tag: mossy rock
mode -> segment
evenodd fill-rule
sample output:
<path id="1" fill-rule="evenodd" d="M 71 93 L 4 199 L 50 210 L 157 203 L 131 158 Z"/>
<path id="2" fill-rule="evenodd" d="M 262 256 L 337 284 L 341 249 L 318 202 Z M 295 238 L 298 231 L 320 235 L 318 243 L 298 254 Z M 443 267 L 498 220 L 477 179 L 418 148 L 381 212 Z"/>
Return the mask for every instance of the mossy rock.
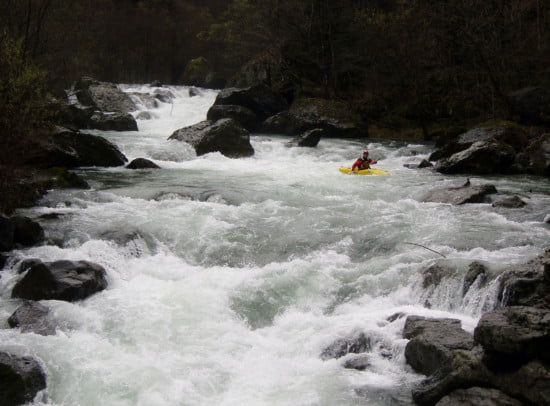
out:
<path id="1" fill-rule="evenodd" d="M 210 71 L 210 64 L 206 58 L 201 56 L 197 58 L 190 60 L 186 66 L 182 75 L 182 82 L 187 85 L 203 86 L 207 76 Z"/>

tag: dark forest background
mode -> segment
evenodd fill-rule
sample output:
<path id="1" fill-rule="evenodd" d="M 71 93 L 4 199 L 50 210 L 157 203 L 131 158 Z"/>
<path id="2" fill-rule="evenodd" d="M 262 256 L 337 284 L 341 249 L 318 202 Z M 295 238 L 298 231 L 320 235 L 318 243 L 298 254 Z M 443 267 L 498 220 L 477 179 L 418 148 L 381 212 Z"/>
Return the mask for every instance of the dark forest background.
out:
<path id="1" fill-rule="evenodd" d="M 155 80 L 172 84 L 191 82 L 193 70 L 207 69 L 230 82 L 245 64 L 261 64 L 267 72 L 267 79 L 273 87 L 300 95 L 336 98 L 352 102 L 373 119 L 394 112 L 424 121 L 447 116 L 462 119 L 506 115 L 506 93 L 530 85 L 548 86 L 550 79 L 550 3 L 539 0 L 155 0 L 2 0 L 0 7 L 0 33 L 3 45 L 8 37 L 20 46 L 22 58 L 46 72 L 44 82 L 47 88 L 57 94 L 83 75 L 89 75 L 101 80 L 125 83 L 145 83 Z"/>

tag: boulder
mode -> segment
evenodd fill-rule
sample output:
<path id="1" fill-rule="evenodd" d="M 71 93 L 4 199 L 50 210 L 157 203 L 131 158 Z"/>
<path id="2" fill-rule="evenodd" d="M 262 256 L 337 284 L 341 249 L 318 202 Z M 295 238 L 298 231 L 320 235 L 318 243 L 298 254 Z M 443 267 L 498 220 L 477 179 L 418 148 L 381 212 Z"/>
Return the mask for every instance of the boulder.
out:
<path id="1" fill-rule="evenodd" d="M 459 389 L 452 392 L 437 402 L 436 406 L 527 406 L 526 404 L 516 399 L 511 397 L 496 389 L 477 387 L 472 387 L 467 389 Z"/>
<path id="2" fill-rule="evenodd" d="M 126 168 L 131 169 L 160 169 L 160 166 L 149 160 L 144 158 L 137 158 L 133 160 L 126 166 Z"/>
<path id="3" fill-rule="evenodd" d="M 463 281 L 463 297 L 467 293 L 470 288 L 479 277 L 480 283 L 482 285 L 486 282 L 487 278 L 487 269 L 484 265 L 476 261 L 471 263 Z"/>
<path id="4" fill-rule="evenodd" d="M 541 307 L 549 304 L 547 300 L 550 293 L 550 280 L 545 276 L 548 269 L 550 269 L 550 248 L 544 254 L 532 260 L 527 263 L 509 268 L 502 273 L 500 280 L 498 299 L 502 306 L 532 306 Z"/>
<path id="5" fill-rule="evenodd" d="M 354 369 L 362 371 L 367 369 L 367 368 L 371 366 L 371 361 L 369 356 L 367 355 L 360 355 L 355 357 L 348 359 L 344 362 L 343 367 L 347 369 Z"/>
<path id="6" fill-rule="evenodd" d="M 234 158 L 247 157 L 254 154 L 254 150 L 250 142 L 250 137 L 249 132 L 233 119 L 222 119 L 215 122 L 207 120 L 188 127 L 185 127 L 174 132 L 168 139 L 186 142 L 193 146 L 198 156 L 213 152 L 220 152 L 227 157 Z"/>
<path id="7" fill-rule="evenodd" d="M 73 84 L 71 89 L 79 103 L 85 106 L 90 106 L 103 112 L 114 112 L 127 113 L 136 110 L 136 106 L 128 95 L 118 88 L 116 84 L 105 82 L 101 82 L 88 77 L 84 77 Z"/>
<path id="8" fill-rule="evenodd" d="M 323 134 L 325 134 L 325 130 L 316 128 L 318 129 L 307 130 L 305 133 L 298 137 L 296 137 L 287 143 L 286 146 L 291 147 L 316 147 L 320 140 Z"/>
<path id="9" fill-rule="evenodd" d="M 140 111 L 136 116 L 136 120 L 149 120 L 153 119 L 154 115 L 151 112 L 147 111 Z"/>
<path id="10" fill-rule="evenodd" d="M 410 169 L 418 169 L 429 168 L 434 166 L 432 163 L 425 159 L 423 159 L 420 163 L 416 164 L 404 164 L 403 166 Z"/>
<path id="11" fill-rule="evenodd" d="M 0 352 L 0 404 L 8 406 L 24 404 L 33 400 L 38 392 L 46 388 L 46 377 L 44 372 L 38 362 L 32 358 L 28 357 L 20 357 L 4 352 Z"/>
<path id="12" fill-rule="evenodd" d="M 495 377 L 472 351 L 460 350 L 454 350 L 450 354 L 446 362 L 437 372 L 421 382 L 412 392 L 413 398 L 416 404 L 422 406 L 433 406 L 445 396 L 456 390 L 475 386 L 490 387 Z"/>
<path id="13" fill-rule="evenodd" d="M 463 350 L 471 350 L 474 345 L 473 336 L 461 328 L 461 321 L 453 319 L 432 319 L 416 316 L 408 316 L 403 331 L 403 337 L 410 339 L 405 348 L 405 356 L 408 364 L 416 371 L 427 375 L 431 375 L 444 366 L 450 361 L 453 351 L 458 349 Z"/>
<path id="14" fill-rule="evenodd" d="M 0 251 L 9 251 L 13 249 L 14 245 L 14 226 L 10 218 L 2 215 L 0 215 Z"/>
<path id="15" fill-rule="evenodd" d="M 34 301 L 29 301 L 19 308 L 9 317 L 8 322 L 9 326 L 13 328 L 21 328 L 21 332 L 25 333 L 30 332 L 41 335 L 55 335 L 55 326 L 47 317 L 49 310 L 48 308 Z"/>
<path id="16" fill-rule="evenodd" d="M 512 146 L 517 151 L 521 151 L 528 145 L 529 141 L 528 135 L 521 127 L 514 123 L 510 122 L 503 122 L 496 124 L 490 124 L 478 126 L 460 134 L 443 144 L 440 148 L 430 155 L 429 161 L 435 161 L 450 157 L 454 154 L 469 148 L 475 143 L 480 142 L 496 142 Z"/>
<path id="17" fill-rule="evenodd" d="M 497 374 L 495 381 L 496 385 L 501 391 L 505 392 L 509 395 L 523 400 L 531 405 L 550 405 L 550 370 L 547 364 L 536 360 L 523 365 L 519 368 L 507 374 Z"/>
<path id="18" fill-rule="evenodd" d="M 208 72 L 205 77 L 203 87 L 211 89 L 222 89 L 227 86 L 226 85 L 227 81 L 223 75 L 221 73 L 217 72 Z"/>
<path id="19" fill-rule="evenodd" d="M 225 118 L 231 118 L 240 123 L 243 127 L 249 131 L 253 131 L 258 129 L 260 123 L 253 111 L 246 107 L 235 105 L 214 105 L 207 111 L 207 120 L 216 121 Z"/>
<path id="20" fill-rule="evenodd" d="M 42 263 L 41 259 L 35 258 L 27 258 L 20 262 L 18 269 L 18 274 L 22 274 L 29 270 L 34 265 Z"/>
<path id="21" fill-rule="evenodd" d="M 452 276 L 453 272 L 452 268 L 441 266 L 443 265 L 435 264 L 425 269 L 421 272 L 423 279 L 423 284 L 422 286 L 425 290 L 431 286 L 437 286 L 441 281 L 444 278 Z"/>
<path id="22" fill-rule="evenodd" d="M 541 176 L 550 176 L 550 133 L 545 133 L 533 140 L 531 142 L 525 149 L 525 150 L 518 154 L 516 158 L 516 165 L 519 171 Z"/>
<path id="23" fill-rule="evenodd" d="M 456 153 L 445 159 L 440 160 L 435 166 L 435 170 L 441 173 L 448 174 L 459 174 L 463 173 L 470 174 L 492 174 L 511 173 L 513 170 L 513 166 L 515 159 L 515 152 L 511 145 L 494 142 L 479 141 L 474 143 L 467 149 Z"/>
<path id="24" fill-rule="evenodd" d="M 155 99 L 166 104 L 172 103 L 175 98 L 175 96 L 170 90 L 164 89 L 155 89 L 153 93 L 154 100 Z M 155 102 L 155 103 L 154 107 L 158 107 L 158 103 Z"/>
<path id="25" fill-rule="evenodd" d="M 547 309 L 523 306 L 512 306 L 501 308 L 484 314 L 475 329 L 474 334 L 476 342 L 481 344 L 487 353 L 491 355 L 493 364 L 503 365 L 512 360 L 523 363 L 535 358 L 539 358 L 549 362 L 550 358 L 550 313 Z"/>
<path id="26" fill-rule="evenodd" d="M 277 134 L 292 135 L 298 135 L 310 130 L 317 128 L 325 130 L 324 136 L 338 138 L 355 138 L 364 137 L 367 135 L 366 131 L 362 131 L 355 123 L 359 120 L 350 113 L 350 108 L 344 104 L 330 100 L 320 99 L 299 99 L 292 104 L 289 110 L 283 111 L 269 118 L 262 123 L 261 132 Z"/>
<path id="27" fill-rule="evenodd" d="M 508 196 L 493 202 L 492 206 L 494 207 L 511 208 L 519 208 L 524 207 L 527 203 L 517 196 L 515 195 L 513 196 Z"/>
<path id="28" fill-rule="evenodd" d="M 509 94 L 508 98 L 512 113 L 521 123 L 529 125 L 550 125 L 550 92 L 546 89 L 542 87 L 527 87 L 515 91 Z"/>
<path id="29" fill-rule="evenodd" d="M 94 113 L 95 109 L 94 107 L 85 107 L 73 104 L 65 103 L 57 103 L 57 109 L 59 118 L 59 122 L 61 126 L 74 130 L 88 128 L 88 124 L 90 119 Z"/>
<path id="30" fill-rule="evenodd" d="M 28 156 L 26 164 L 38 168 L 48 168 L 57 167 L 72 168 L 90 166 L 110 167 L 123 165 L 127 160 L 115 145 L 102 137 L 89 134 L 71 131 L 67 129 L 58 127 L 55 132 L 47 135 L 41 142 L 40 147 L 32 154 Z"/>
<path id="31" fill-rule="evenodd" d="M 370 341 L 363 332 L 351 336 L 338 339 L 323 350 L 320 356 L 322 360 L 326 360 L 335 358 L 339 358 L 351 353 L 362 353 L 370 350 L 371 346 Z"/>
<path id="32" fill-rule="evenodd" d="M 469 203 L 481 203 L 486 202 L 487 195 L 497 193 L 495 186 L 489 184 L 477 186 L 471 186 L 468 180 L 463 186 L 441 189 L 433 189 L 423 199 L 424 202 L 429 202 L 448 203 L 458 205 Z"/>
<path id="33" fill-rule="evenodd" d="M 103 131 L 138 131 L 138 126 L 135 118 L 130 114 L 117 112 L 111 113 L 95 112 L 90 118 L 85 128 L 102 130 Z"/>
<path id="34" fill-rule="evenodd" d="M 12 297 L 33 300 L 49 300 L 49 299 L 70 301 L 70 302 L 84 299 L 95 293 L 105 289 L 107 285 L 106 274 L 104 268 L 99 265 L 86 261 L 74 261 L 62 260 L 48 263 L 40 263 L 33 265 L 20 281 L 14 286 L 12 293 Z"/>
<path id="35" fill-rule="evenodd" d="M 288 103 L 281 95 L 274 92 L 267 86 L 263 84 L 261 84 L 245 88 L 228 88 L 221 90 L 216 99 L 213 105 L 236 105 L 245 107 L 251 110 L 255 115 L 261 121 L 288 108 Z"/>
<path id="36" fill-rule="evenodd" d="M 16 245 L 20 245 L 26 247 L 34 246 L 40 243 L 44 240 L 45 235 L 44 231 L 42 227 L 38 222 L 34 221 L 27 217 L 21 216 L 14 216 L 10 219 L 14 226 L 14 241 Z"/>

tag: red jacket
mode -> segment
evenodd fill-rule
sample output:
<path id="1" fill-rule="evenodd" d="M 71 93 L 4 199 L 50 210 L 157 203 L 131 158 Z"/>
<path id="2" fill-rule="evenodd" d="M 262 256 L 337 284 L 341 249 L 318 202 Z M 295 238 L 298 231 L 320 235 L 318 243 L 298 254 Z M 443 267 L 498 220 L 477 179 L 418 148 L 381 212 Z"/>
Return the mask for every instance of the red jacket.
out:
<path id="1" fill-rule="evenodd" d="M 353 164 L 351 169 L 354 171 L 356 167 L 360 170 L 366 169 L 370 169 L 370 164 L 374 164 L 378 161 L 374 159 L 368 159 L 358 158 Z"/>

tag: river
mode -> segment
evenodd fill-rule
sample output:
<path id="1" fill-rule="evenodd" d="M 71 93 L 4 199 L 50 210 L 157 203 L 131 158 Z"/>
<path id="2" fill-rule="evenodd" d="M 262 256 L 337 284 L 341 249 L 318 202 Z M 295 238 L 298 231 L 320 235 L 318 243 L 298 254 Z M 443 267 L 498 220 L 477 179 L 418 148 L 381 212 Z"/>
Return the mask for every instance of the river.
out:
<path id="1" fill-rule="evenodd" d="M 472 332 L 481 314 L 496 305 L 496 283 L 473 287 L 463 298 L 462 279 L 473 260 L 485 263 L 493 273 L 541 254 L 550 240 L 550 227 L 542 222 L 550 205 L 550 182 L 530 176 L 470 177 L 472 184 L 493 183 L 501 194 L 516 194 L 529 204 L 523 209 L 497 209 L 488 204 L 453 205 L 421 202 L 428 190 L 460 184 L 465 178 L 405 168 L 403 164 L 419 162 L 433 151 L 433 146 L 405 141 L 322 139 L 316 148 L 286 148 L 288 137 L 260 134 L 250 136 L 255 153 L 251 158 L 229 159 L 216 152 L 198 157 L 187 144 L 166 139 L 175 129 L 204 120 L 217 91 L 199 88 L 199 95 L 191 98 L 186 87 L 166 87 L 176 96 L 173 102 L 139 107 L 152 113 L 152 120 L 139 120 L 139 132 L 90 132 L 109 138 L 130 160 L 141 156 L 155 161 L 162 169 L 133 171 L 123 168 L 84 168 L 78 171 L 93 187 L 88 190 L 53 190 L 33 208 L 20 211 L 41 221 L 49 243 L 15 252 L 19 258 L 88 260 L 104 266 L 110 286 L 102 292 L 80 302 L 44 301 L 59 327 L 55 336 L 23 334 L 4 323 L 0 336 L 4 351 L 36 357 L 47 372 L 48 389 L 36 398 L 35 405 L 124 406 L 143 405 L 292 406 L 411 405 L 410 388 L 423 377 L 407 367 L 403 353 L 407 341 L 400 336 L 406 318 L 387 319 L 396 313 L 459 318 L 465 329 Z M 370 340 L 369 367 L 364 371 L 343 368 L 342 363 L 355 355 L 322 361 L 320 353 L 335 340 L 363 332 Z M 375 167 L 389 171 L 390 176 L 356 176 L 339 173 L 339 166 L 349 166 L 366 147 L 379 162 Z M 22 302 L 9 297 L 19 276 L 13 260 L 0 278 L 0 310 L 4 321 Z M 454 273 L 438 287 L 422 288 L 421 271 L 436 263 L 447 265 Z M 123 85 L 137 102 L 146 103 L 138 95 L 152 90 L 144 85 Z"/>

